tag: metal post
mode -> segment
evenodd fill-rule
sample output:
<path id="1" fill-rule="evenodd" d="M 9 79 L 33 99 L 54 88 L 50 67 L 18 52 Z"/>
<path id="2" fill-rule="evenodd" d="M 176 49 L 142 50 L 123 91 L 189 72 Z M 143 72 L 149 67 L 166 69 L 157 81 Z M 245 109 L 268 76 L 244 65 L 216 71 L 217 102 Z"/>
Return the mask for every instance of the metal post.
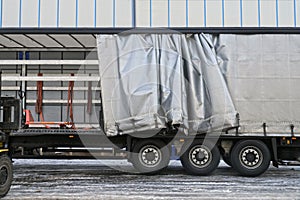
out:
<path id="1" fill-rule="evenodd" d="M 0 99 L 2 95 L 2 70 L 0 70 Z"/>
<path id="2" fill-rule="evenodd" d="M 27 73 L 25 72 L 27 72 L 27 68 L 26 64 L 22 64 L 22 68 L 21 75 L 23 77 L 25 77 Z M 24 94 L 26 93 L 26 81 L 22 81 L 21 86 L 21 93 L 25 93 Z M 26 109 L 26 96 L 25 94 L 22 99 L 22 108 L 23 110 Z M 26 53 L 24 50 L 23 55 L 23 60 L 26 60 Z"/>

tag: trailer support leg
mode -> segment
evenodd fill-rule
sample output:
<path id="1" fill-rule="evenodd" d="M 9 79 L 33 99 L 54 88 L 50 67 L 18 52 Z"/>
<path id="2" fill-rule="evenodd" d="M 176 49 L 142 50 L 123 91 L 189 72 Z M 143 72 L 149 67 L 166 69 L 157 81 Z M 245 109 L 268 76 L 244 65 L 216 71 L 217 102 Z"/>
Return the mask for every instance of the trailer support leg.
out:
<path id="1" fill-rule="evenodd" d="M 272 138 L 271 140 L 273 153 L 273 160 L 272 162 L 274 167 L 278 168 L 279 167 L 278 160 L 277 144 L 277 142 L 276 138 Z"/>

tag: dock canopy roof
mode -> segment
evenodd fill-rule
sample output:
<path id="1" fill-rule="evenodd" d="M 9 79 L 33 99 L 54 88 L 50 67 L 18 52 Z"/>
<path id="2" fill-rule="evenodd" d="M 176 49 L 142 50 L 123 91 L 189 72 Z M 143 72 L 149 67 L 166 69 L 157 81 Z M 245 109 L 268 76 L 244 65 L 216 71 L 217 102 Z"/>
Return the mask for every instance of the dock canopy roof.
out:
<path id="1" fill-rule="evenodd" d="M 76 50 L 89 51 L 96 48 L 96 34 L 117 34 L 140 33 L 172 33 L 177 32 L 185 34 L 196 33 L 226 34 L 300 34 L 300 28 L 287 27 L 285 28 L 279 27 L 281 28 L 253 27 L 238 27 L 224 28 L 220 27 L 212 28 L 184 28 L 173 28 L 169 29 L 163 28 L 139 28 L 135 29 L 131 28 L 0 28 L 0 51 L 9 49 L 12 50 L 29 50 L 33 51 L 35 50 L 39 51 L 46 50 Z"/>

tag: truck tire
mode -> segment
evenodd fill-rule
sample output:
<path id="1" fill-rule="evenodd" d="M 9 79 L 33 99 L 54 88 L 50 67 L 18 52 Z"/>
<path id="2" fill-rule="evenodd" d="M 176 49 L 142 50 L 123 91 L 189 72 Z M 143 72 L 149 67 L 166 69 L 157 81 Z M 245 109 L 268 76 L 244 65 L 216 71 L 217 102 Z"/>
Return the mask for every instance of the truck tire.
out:
<path id="1" fill-rule="evenodd" d="M 148 174 L 153 174 L 157 173 L 167 167 L 169 163 L 170 159 L 170 151 L 169 149 L 163 141 L 154 139 L 147 139 L 143 140 L 140 140 L 136 142 L 133 148 L 132 156 L 131 161 L 136 170 L 141 173 Z"/>
<path id="2" fill-rule="evenodd" d="M 270 163 L 271 157 L 270 152 L 266 144 L 261 141 L 257 140 L 243 140 L 245 141 L 240 141 L 234 145 L 234 146 L 231 152 L 231 160 L 233 168 L 240 174 L 243 176 L 253 177 L 258 176 L 265 172 L 268 168 Z"/>
<path id="3" fill-rule="evenodd" d="M 229 166 L 232 167 L 232 165 L 230 155 L 227 155 L 223 154 L 222 157 L 223 161 Z"/>
<path id="4" fill-rule="evenodd" d="M 13 177 L 13 169 L 11 160 L 8 156 L 4 155 L 3 155 L 1 156 L 0 157 L 0 198 L 5 197 L 8 192 L 10 189 Z"/>
<path id="5" fill-rule="evenodd" d="M 218 148 L 213 144 L 207 141 L 205 141 L 204 145 L 202 140 L 195 140 L 187 149 L 180 158 L 182 165 L 189 174 L 196 175 L 208 175 L 212 173 L 218 166 L 220 161 L 220 153 Z"/>

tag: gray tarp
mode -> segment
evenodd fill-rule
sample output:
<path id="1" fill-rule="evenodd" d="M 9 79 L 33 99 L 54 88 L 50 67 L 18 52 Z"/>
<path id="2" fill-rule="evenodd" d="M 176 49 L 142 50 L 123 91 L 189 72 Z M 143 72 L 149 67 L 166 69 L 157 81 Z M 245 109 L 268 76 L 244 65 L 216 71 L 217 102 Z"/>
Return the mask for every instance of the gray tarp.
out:
<path id="1" fill-rule="evenodd" d="M 268 134 L 279 134 L 281 135 L 291 133 L 291 127 L 293 124 L 295 133 L 300 133 L 300 94 L 299 90 L 300 82 L 300 39 L 299 35 L 288 34 L 240 35 L 222 34 L 214 39 L 216 51 L 221 69 L 225 77 L 234 104 L 240 116 L 240 133 L 247 134 L 264 133 L 263 123 L 266 125 L 265 129 Z"/>
<path id="2" fill-rule="evenodd" d="M 130 35 L 98 35 L 97 39 L 102 99 L 102 105 L 104 114 L 104 130 L 108 136 L 142 132 L 147 129 L 147 133 L 156 133 L 161 129 L 171 125 L 179 125 L 188 134 L 194 134 L 204 132 L 218 131 L 223 129 L 237 126 L 236 112 L 221 70 L 217 61 L 217 57 L 211 36 L 202 34 L 196 35 L 164 34 L 132 34 Z"/>

